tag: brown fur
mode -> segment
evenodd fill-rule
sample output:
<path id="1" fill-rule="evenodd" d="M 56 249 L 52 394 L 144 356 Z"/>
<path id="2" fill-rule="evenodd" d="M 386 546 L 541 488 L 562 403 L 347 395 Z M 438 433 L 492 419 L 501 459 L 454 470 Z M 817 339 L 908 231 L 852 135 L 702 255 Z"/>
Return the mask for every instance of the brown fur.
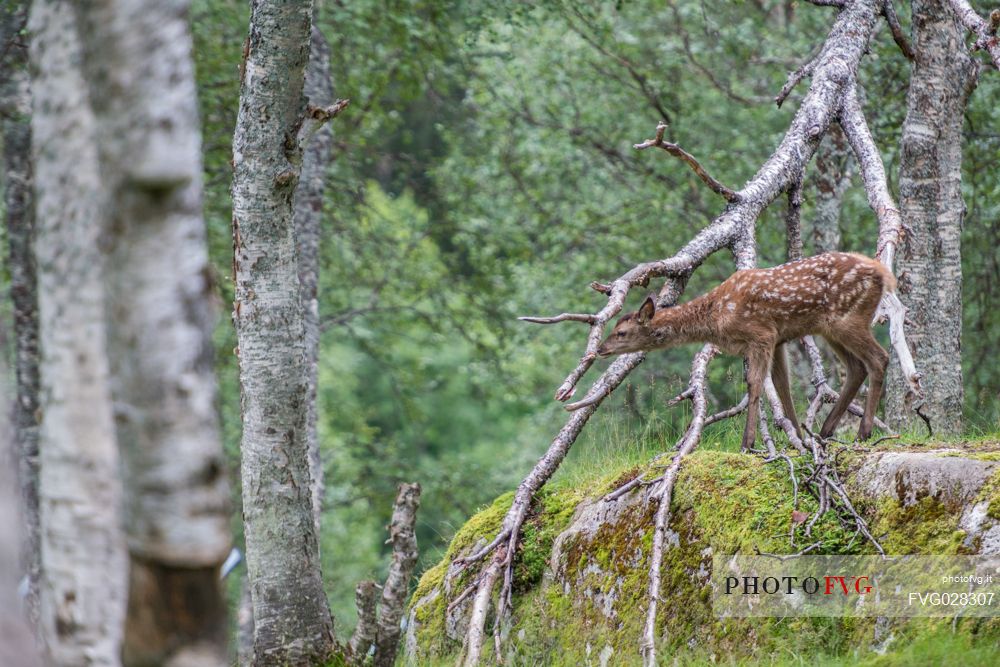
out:
<path id="1" fill-rule="evenodd" d="M 881 393 L 888 355 L 871 334 L 870 323 L 883 293 L 895 290 L 895 278 L 884 264 L 855 253 L 827 253 L 771 268 L 738 271 L 715 289 L 682 305 L 658 310 L 650 297 L 638 311 L 623 316 L 597 352 L 602 356 L 671 347 L 692 342 L 711 342 L 727 353 L 745 356 L 748 361 L 748 416 L 742 445 L 748 449 L 755 440 L 758 405 L 763 383 L 770 371 L 785 413 L 799 428 L 793 407 L 783 343 L 807 335 L 823 335 L 844 363 L 848 373 L 839 399 L 821 428 L 821 436 L 829 437 L 867 376 L 870 386 L 858 438 L 869 438 Z"/>

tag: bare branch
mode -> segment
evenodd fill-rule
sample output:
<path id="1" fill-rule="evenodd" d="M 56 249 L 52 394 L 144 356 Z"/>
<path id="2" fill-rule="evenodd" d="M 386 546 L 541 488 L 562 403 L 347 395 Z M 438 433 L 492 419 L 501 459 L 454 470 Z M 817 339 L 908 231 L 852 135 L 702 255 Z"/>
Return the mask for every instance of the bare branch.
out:
<path id="1" fill-rule="evenodd" d="M 737 415 L 743 412 L 747 407 L 749 398 L 747 394 L 744 394 L 743 398 L 735 405 L 727 409 L 714 414 L 706 418 L 704 426 L 712 424 Z"/>
<path id="2" fill-rule="evenodd" d="M 334 118 L 350 104 L 350 99 L 342 99 L 329 106 L 322 107 L 311 104 L 307 104 L 304 116 L 301 121 L 297 138 L 300 147 L 304 147 L 315 133 L 319 131 L 325 124 Z"/>
<path id="3" fill-rule="evenodd" d="M 898 246 L 903 229 L 902 219 L 898 208 L 889 191 L 884 167 L 879 150 L 875 144 L 864 116 L 856 86 L 852 85 L 845 90 L 843 107 L 840 118 L 841 125 L 857 158 L 869 203 L 879 222 L 879 233 L 876 257 L 892 271 L 895 250 Z M 877 321 L 890 320 L 890 340 L 899 360 L 902 372 L 910 387 L 910 399 L 923 395 L 920 383 L 921 374 L 917 371 L 904 336 L 905 307 L 892 292 L 884 294 L 875 317 Z"/>
<path id="4" fill-rule="evenodd" d="M 730 202 L 739 201 L 739 194 L 727 187 L 710 175 L 692 155 L 684 150 L 679 145 L 664 140 L 663 136 L 667 127 L 667 123 L 660 121 L 656 129 L 655 138 L 633 145 L 635 149 L 640 150 L 652 147 L 657 147 L 684 161 L 709 188 Z"/>
<path id="5" fill-rule="evenodd" d="M 801 231 L 802 183 L 802 175 L 800 174 L 789 187 L 787 192 L 788 202 L 786 212 L 786 253 L 788 261 L 794 261 L 802 258 L 803 247 Z"/>
<path id="6" fill-rule="evenodd" d="M 594 362 L 605 324 L 620 310 L 630 289 L 657 277 L 668 277 L 657 298 L 661 307 L 677 299 L 690 273 L 715 251 L 728 246 L 741 269 L 756 265 L 754 226 L 762 210 L 790 187 L 812 156 L 819 141 L 841 108 L 844 88 L 854 85 L 854 75 L 873 31 L 882 0 L 854 0 L 837 16 L 813 69 L 813 81 L 779 146 L 753 177 L 729 202 L 724 211 L 671 258 L 637 266 L 609 285 L 591 285 L 609 298 L 606 306 L 595 315 L 583 357 L 556 393 L 558 400 L 568 400 L 580 378 Z M 509 585 L 516 546 L 532 497 L 552 475 L 598 406 L 644 358 L 642 352 L 619 356 L 596 382 L 550 445 L 547 452 L 519 486 L 496 537 L 488 546 L 454 562 L 456 571 L 498 549 L 476 586 L 476 605 L 466 637 L 466 665 L 471 655 L 478 659 L 484 638 L 485 610 L 500 572 L 505 570 L 505 584 L 498 611 L 502 615 L 509 606 Z M 692 369 L 692 385 L 701 385 L 701 398 L 693 396 L 695 417 L 680 444 L 680 450 L 657 486 L 660 505 L 656 516 L 662 551 L 663 529 L 669 518 L 669 495 L 682 457 L 696 446 L 706 419 L 703 382 L 697 375 L 716 351 L 709 345 L 696 357 Z M 655 624 L 655 605 L 659 595 L 658 569 L 651 584 L 652 619 Z M 655 661 L 655 647 L 644 639 L 644 654 L 649 662 Z M 663 129 L 657 127 L 657 138 L 638 147 L 655 147 L 663 143 Z"/>
<path id="7" fill-rule="evenodd" d="M 824 7 L 832 7 L 841 9 L 845 7 L 847 3 L 847 0 L 804 0 L 807 2 L 814 5 Z"/>
<path id="8" fill-rule="evenodd" d="M 1000 40 L 997 36 L 997 31 L 1000 26 L 1000 9 L 996 9 L 991 12 L 989 19 L 985 20 L 976 13 L 967 0 L 947 0 L 957 16 L 966 29 L 973 33 L 976 38 L 972 50 L 983 50 L 987 51 L 995 68 L 1000 69 Z"/>
<path id="9" fill-rule="evenodd" d="M 912 62 L 915 58 L 915 54 L 901 26 L 893 4 L 892 0 L 884 0 L 883 3 L 882 13 L 890 29 L 893 39 L 906 58 Z"/>
<path id="10" fill-rule="evenodd" d="M 776 106 L 780 108 L 797 84 L 804 78 L 812 75 L 818 56 L 809 60 L 788 75 L 786 82 L 774 99 Z"/>
<path id="11" fill-rule="evenodd" d="M 550 324 L 565 321 L 577 321 L 587 323 L 592 325 L 597 322 L 597 317 L 592 314 L 568 313 L 563 313 L 557 316 L 549 317 L 523 316 L 517 318 L 521 321 L 542 324 Z"/>
<path id="12" fill-rule="evenodd" d="M 467 667 L 475 667 L 479 665 L 484 635 L 483 630 L 492 595 L 493 588 L 502 570 L 506 556 L 506 549 L 500 548 L 483 573 L 473 603 L 472 612 L 469 623 L 469 630 L 465 642 L 461 663 Z"/>

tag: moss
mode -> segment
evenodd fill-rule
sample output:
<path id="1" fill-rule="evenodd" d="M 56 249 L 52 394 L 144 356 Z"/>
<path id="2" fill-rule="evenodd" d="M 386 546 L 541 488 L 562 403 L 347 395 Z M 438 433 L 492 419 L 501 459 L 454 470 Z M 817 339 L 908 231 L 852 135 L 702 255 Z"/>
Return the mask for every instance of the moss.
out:
<path id="1" fill-rule="evenodd" d="M 787 466 L 731 452 L 699 450 L 685 459 L 676 485 L 670 527 L 671 548 L 665 552 L 661 579 L 670 599 L 657 610 L 663 654 L 675 657 L 677 664 L 744 664 L 745 659 L 785 665 L 789 655 L 830 655 L 831 664 L 844 664 L 871 657 L 866 648 L 874 638 L 874 620 L 861 618 L 715 619 L 705 576 L 713 553 L 783 552 L 789 549 L 788 536 L 794 507 Z M 596 500 L 625 480 L 662 471 L 663 462 L 637 467 L 633 464 L 602 472 L 586 484 L 577 475 L 572 486 L 555 483 L 539 494 L 525 523 L 515 571 L 514 611 L 508 640 L 519 664 L 573 665 L 598 662 L 602 651 L 612 650 L 609 665 L 634 664 L 648 602 L 648 561 L 652 543 L 654 506 L 637 503 L 624 507 L 616 523 L 603 522 L 593 535 L 578 534 L 564 537 L 561 563 L 549 563 L 553 541 L 569 524 L 583 500 Z M 906 508 L 894 499 L 859 504 L 888 553 L 960 553 L 964 532 L 956 530 L 957 515 L 930 496 Z M 441 585 L 449 560 L 478 540 L 492 538 L 513 498 L 509 493 L 475 516 L 456 536 L 443 562 L 425 574 L 414 597 L 415 601 Z M 445 637 L 444 596 L 417 611 L 420 663 L 452 659 L 461 646 Z M 814 525 L 810 541 L 822 540 L 821 554 L 872 552 L 872 547 L 843 527 L 831 511 Z M 836 455 L 846 470 L 860 464 L 863 452 L 847 447 Z M 991 511 L 1000 510 L 1000 473 L 990 483 Z M 817 507 L 812 497 L 801 495 L 798 509 L 811 514 Z M 906 621 L 902 628 L 932 627 L 922 622 Z M 461 586 L 453 586 L 453 596 L 462 590 Z"/>
<path id="2" fill-rule="evenodd" d="M 994 520 L 1000 520 L 1000 465 L 991 477 L 983 486 L 977 499 L 978 502 L 987 502 L 987 515 Z"/>
<path id="3" fill-rule="evenodd" d="M 966 533 L 956 529 L 957 517 L 936 498 L 926 496 L 909 506 L 905 506 L 896 499 L 885 499 L 879 502 L 875 519 L 870 526 L 874 535 L 881 536 L 880 540 L 887 553 L 900 555 L 915 554 L 942 555 L 960 553 Z"/>

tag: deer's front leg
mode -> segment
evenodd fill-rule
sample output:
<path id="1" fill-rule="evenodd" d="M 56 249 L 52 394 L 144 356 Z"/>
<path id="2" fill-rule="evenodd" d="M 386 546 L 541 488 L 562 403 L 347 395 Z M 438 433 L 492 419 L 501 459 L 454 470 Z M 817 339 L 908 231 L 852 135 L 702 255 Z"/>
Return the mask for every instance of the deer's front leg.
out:
<path id="1" fill-rule="evenodd" d="M 747 417 L 741 448 L 742 452 L 752 448 L 756 439 L 757 421 L 759 409 L 759 402 L 763 387 L 763 383 L 769 372 L 773 353 L 773 346 L 756 345 L 748 350 L 747 357 L 748 368 L 747 373 L 748 394 Z"/>

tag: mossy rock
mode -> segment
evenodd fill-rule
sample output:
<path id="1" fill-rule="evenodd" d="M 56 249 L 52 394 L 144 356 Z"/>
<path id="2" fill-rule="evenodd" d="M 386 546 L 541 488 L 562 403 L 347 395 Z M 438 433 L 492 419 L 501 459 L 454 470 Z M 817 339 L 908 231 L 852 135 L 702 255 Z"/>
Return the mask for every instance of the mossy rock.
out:
<path id="1" fill-rule="evenodd" d="M 676 664 L 733 663 L 749 660 L 773 664 L 793 655 L 822 655 L 860 660 L 879 655 L 871 651 L 888 642 L 900 647 L 943 624 L 930 620 L 894 621 L 877 628 L 874 618 L 719 619 L 712 615 L 709 581 L 714 553 L 788 552 L 794 498 L 786 464 L 766 464 L 758 457 L 715 451 L 697 451 L 685 459 L 676 485 L 661 578 L 663 600 L 658 609 L 659 651 Z M 510 627 L 504 628 L 506 665 L 630 665 L 639 663 L 638 645 L 648 602 L 648 572 L 655 504 L 646 501 L 646 489 L 635 490 L 614 502 L 603 501 L 605 493 L 639 473 L 650 478 L 663 463 L 621 471 L 604 472 L 590 484 L 573 486 L 550 485 L 535 499 L 516 558 L 513 611 Z M 978 552 L 993 544 L 983 538 L 1000 530 L 1000 521 L 991 515 L 1000 483 L 1000 464 L 991 456 L 963 457 L 947 453 L 884 453 L 844 457 L 854 473 L 846 472 L 858 508 L 889 553 L 953 554 Z M 448 573 L 452 559 L 493 538 L 513 497 L 508 493 L 472 518 L 457 534 L 443 561 L 426 572 L 414 594 L 407 627 L 406 660 L 421 665 L 453 662 L 460 651 L 469 601 L 448 613 L 448 606 L 474 578 L 476 572 Z M 815 522 L 809 542 L 823 542 L 817 553 L 869 553 L 873 549 L 829 513 Z M 970 651 L 982 642 L 997 642 L 1000 631 L 995 623 L 969 621 L 963 627 L 976 629 Z M 799 510 L 811 513 L 816 504 L 808 497 L 800 499 Z M 484 662 L 494 660 L 487 646 Z"/>

